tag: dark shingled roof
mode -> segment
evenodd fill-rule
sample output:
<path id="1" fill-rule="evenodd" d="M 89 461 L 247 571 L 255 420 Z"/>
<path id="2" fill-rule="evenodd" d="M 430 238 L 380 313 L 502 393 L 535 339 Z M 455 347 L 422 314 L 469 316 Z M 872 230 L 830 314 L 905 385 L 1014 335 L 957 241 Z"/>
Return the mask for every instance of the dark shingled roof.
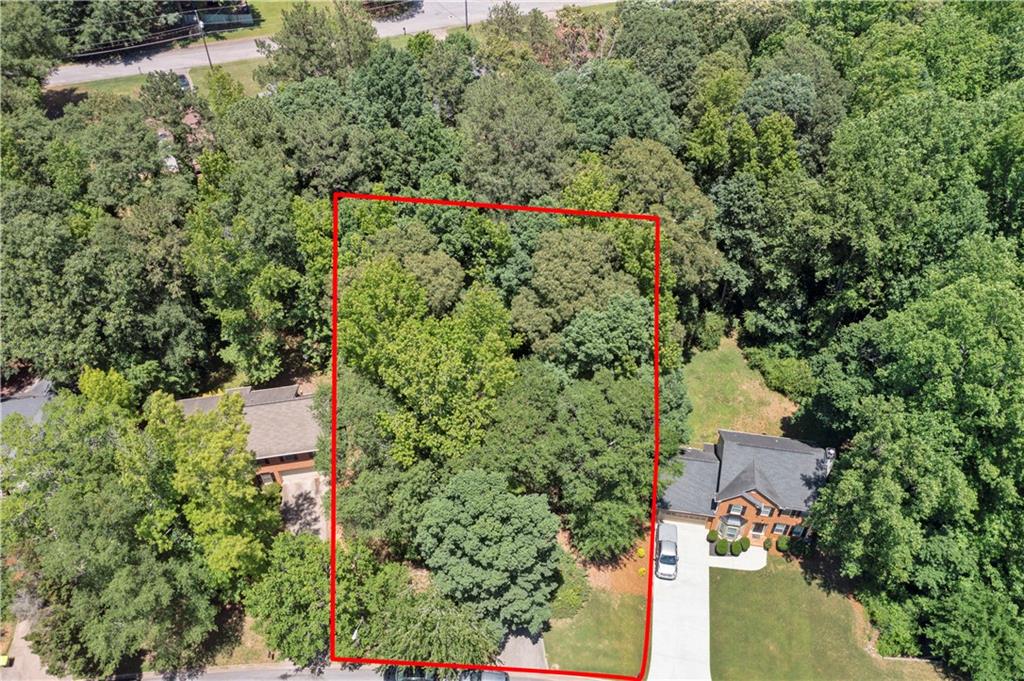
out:
<path id="1" fill-rule="evenodd" d="M 829 473 L 833 459 L 829 452 L 792 439 L 720 430 L 720 461 L 713 445 L 705 445 L 703 450 L 685 449 L 681 456 L 684 466 L 683 475 L 669 486 L 661 497 L 666 510 L 713 516 L 712 503 L 742 496 L 753 499 L 748 493 L 754 490 L 774 502 L 780 509 L 806 511 Z"/>
<path id="2" fill-rule="evenodd" d="M 718 474 L 719 464 L 712 447 L 708 445 L 703 451 L 695 449 L 685 449 L 680 457 L 684 464 L 683 474 L 666 489 L 662 496 L 662 502 L 668 510 L 709 516 L 713 515 L 712 505 Z"/>
<path id="3" fill-rule="evenodd" d="M 824 451 L 793 439 L 720 430 L 721 446 L 721 466 L 718 492 L 715 498 L 720 501 L 741 495 L 745 492 L 756 490 L 783 509 L 802 511 L 808 510 L 818 490 L 830 471 L 832 458 Z"/>
<path id="4" fill-rule="evenodd" d="M 297 395 L 297 385 L 257 390 L 247 387 L 232 389 L 225 392 L 239 394 L 243 400 L 243 414 L 250 427 L 248 444 L 257 459 L 315 452 L 320 429 L 312 410 L 312 396 Z M 186 399 L 178 401 L 186 415 L 212 411 L 224 395 L 213 395 Z"/>

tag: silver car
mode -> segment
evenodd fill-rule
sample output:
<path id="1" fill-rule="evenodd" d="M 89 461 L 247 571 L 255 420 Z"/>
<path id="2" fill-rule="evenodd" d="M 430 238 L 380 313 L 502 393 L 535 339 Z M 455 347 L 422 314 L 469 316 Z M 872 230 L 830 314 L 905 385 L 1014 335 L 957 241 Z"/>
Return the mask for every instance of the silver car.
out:
<path id="1" fill-rule="evenodd" d="M 656 576 L 663 579 L 674 580 L 677 575 L 678 552 L 677 535 L 677 529 L 673 524 L 659 523 L 657 530 L 657 548 L 655 568 Z"/>

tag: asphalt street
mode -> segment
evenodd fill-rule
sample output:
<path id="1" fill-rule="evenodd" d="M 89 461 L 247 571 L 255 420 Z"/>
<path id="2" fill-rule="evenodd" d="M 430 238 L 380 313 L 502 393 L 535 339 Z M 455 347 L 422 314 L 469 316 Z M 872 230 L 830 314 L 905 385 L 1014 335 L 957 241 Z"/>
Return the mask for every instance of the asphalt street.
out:
<path id="1" fill-rule="evenodd" d="M 147 53 L 125 52 L 125 58 L 100 62 L 86 62 L 63 65 L 53 72 L 47 82 L 50 87 L 54 87 L 147 73 L 160 70 L 184 72 L 191 68 L 207 65 L 206 51 L 201 43 L 186 48 L 161 50 Z M 457 0 L 425 0 L 420 8 L 410 16 L 396 20 L 373 22 L 379 36 L 386 37 L 423 32 L 434 32 L 464 24 L 467 5 Z M 208 42 L 210 58 L 214 64 L 260 58 L 254 38 L 215 40 L 211 38 Z M 517 3 L 524 13 L 536 8 L 546 12 L 553 12 L 564 6 L 572 4 L 582 6 L 608 3 L 608 0 L 575 0 L 571 2 L 525 0 Z M 493 0 L 473 0 L 467 3 L 469 23 L 478 23 L 486 19 L 491 6 L 499 3 Z"/>

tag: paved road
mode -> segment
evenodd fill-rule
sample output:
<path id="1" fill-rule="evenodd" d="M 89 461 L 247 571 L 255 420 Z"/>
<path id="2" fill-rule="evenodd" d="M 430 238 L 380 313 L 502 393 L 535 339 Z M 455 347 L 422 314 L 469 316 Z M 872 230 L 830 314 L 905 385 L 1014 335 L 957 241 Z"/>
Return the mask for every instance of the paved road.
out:
<path id="1" fill-rule="evenodd" d="M 64 65 L 55 70 L 48 80 L 48 85 L 54 87 L 146 73 L 159 70 L 186 71 L 191 68 L 208 65 L 204 47 L 200 44 L 186 48 L 162 50 L 145 54 L 130 53 L 121 61 L 102 63 L 78 63 Z M 465 19 L 464 4 L 458 0 L 425 0 L 417 12 L 410 17 L 399 20 L 373 22 L 379 36 L 386 37 L 427 31 L 434 32 L 463 24 Z M 209 55 L 215 64 L 256 58 L 260 56 L 256 48 L 255 39 L 209 40 Z M 536 8 L 549 13 L 569 4 L 582 5 L 606 4 L 610 0 L 575 0 L 571 2 L 526 0 L 517 3 L 523 12 Z M 469 0 L 468 5 L 469 23 L 477 23 L 486 19 L 490 6 L 498 3 L 494 0 Z"/>

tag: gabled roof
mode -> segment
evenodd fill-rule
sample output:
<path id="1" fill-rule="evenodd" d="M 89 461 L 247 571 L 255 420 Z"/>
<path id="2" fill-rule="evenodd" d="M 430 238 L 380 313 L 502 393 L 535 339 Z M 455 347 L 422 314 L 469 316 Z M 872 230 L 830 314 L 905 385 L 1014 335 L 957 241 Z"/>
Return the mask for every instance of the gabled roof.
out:
<path id="1" fill-rule="evenodd" d="M 310 453 L 316 450 L 320 429 L 313 412 L 311 395 L 298 395 L 298 386 L 290 385 L 281 387 L 258 390 L 246 387 L 227 390 L 227 394 L 239 394 L 243 401 L 243 414 L 250 427 L 248 445 L 257 460 L 274 457 Z M 178 400 L 186 415 L 208 412 L 214 409 L 222 398 L 224 394 Z"/>
<path id="2" fill-rule="evenodd" d="M 685 465 L 682 476 L 671 484 L 662 495 L 662 501 L 668 510 L 711 516 L 713 503 L 741 496 L 751 500 L 754 490 L 783 510 L 806 511 L 829 473 L 834 453 L 793 439 L 721 430 L 719 446 L 705 445 L 703 450 L 686 448 L 680 456 Z"/>
<path id="3" fill-rule="evenodd" d="M 757 491 L 783 509 L 802 511 L 808 510 L 820 486 L 828 476 L 833 458 L 825 449 L 816 448 L 794 439 L 720 430 L 720 448 L 721 464 L 716 501 L 739 496 L 744 492 Z"/>
<path id="4" fill-rule="evenodd" d="M 740 496 L 748 492 L 756 491 L 774 503 L 778 506 L 782 505 L 780 501 L 782 495 L 775 490 L 770 481 L 764 474 L 760 474 L 756 461 L 752 461 L 748 466 L 739 472 L 733 480 L 721 487 L 716 495 L 716 500 L 722 500 Z"/>

